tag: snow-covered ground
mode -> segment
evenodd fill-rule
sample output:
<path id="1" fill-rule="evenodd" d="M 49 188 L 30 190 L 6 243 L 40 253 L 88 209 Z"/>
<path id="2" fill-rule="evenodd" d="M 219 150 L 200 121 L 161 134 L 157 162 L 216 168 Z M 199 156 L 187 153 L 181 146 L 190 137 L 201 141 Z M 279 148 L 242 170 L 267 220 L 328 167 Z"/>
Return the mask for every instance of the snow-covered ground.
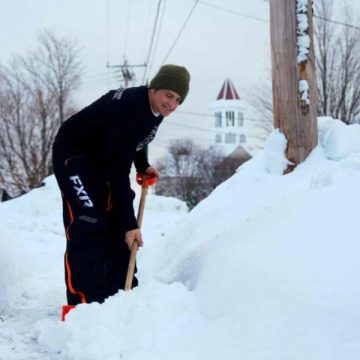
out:
<path id="1" fill-rule="evenodd" d="M 285 138 L 275 130 L 267 139 L 265 150 L 243 165 L 235 175 L 220 186 L 188 214 L 183 204 L 175 199 L 148 196 L 143 227 L 145 246 L 138 254 L 140 287 L 128 292 L 120 292 L 102 304 L 85 304 L 70 313 L 64 323 L 59 321 L 61 305 L 65 303 L 62 261 L 64 246 L 60 200 L 54 179 L 48 178 L 45 185 L 18 199 L 0 204 L 0 359 L 148 360 L 171 359 L 203 360 L 281 360 L 354 360 L 360 358 L 360 283 L 359 242 L 360 204 L 360 125 L 347 126 L 336 120 L 322 117 L 319 121 L 319 145 L 304 162 L 289 175 L 281 175 L 287 161 L 284 156 Z"/>

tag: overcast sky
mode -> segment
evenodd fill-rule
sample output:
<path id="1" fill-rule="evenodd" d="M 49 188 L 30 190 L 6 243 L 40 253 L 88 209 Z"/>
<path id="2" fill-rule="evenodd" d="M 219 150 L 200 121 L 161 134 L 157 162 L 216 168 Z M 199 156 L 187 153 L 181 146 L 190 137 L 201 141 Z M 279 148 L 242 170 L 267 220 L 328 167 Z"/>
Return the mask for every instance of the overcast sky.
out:
<path id="1" fill-rule="evenodd" d="M 174 63 L 186 66 L 189 70 L 192 78 L 189 96 L 179 110 L 192 113 L 210 114 L 211 103 L 215 100 L 225 78 L 231 78 L 241 97 L 245 98 L 250 88 L 267 76 L 270 68 L 269 3 L 263 0 L 200 0 L 194 8 L 195 0 L 162 0 L 159 17 L 158 30 L 154 39 L 154 51 L 150 59 L 151 65 L 149 75 L 150 79 L 163 63 Z M 82 85 L 77 93 L 76 100 L 80 107 L 87 105 L 109 89 L 118 87 L 119 82 L 114 75 L 114 70 L 106 68 L 107 63 L 114 65 L 123 63 L 125 57 L 131 65 L 143 64 L 148 55 L 149 47 L 158 5 L 158 0 L 11 0 L 0 0 L 0 62 L 5 63 L 13 53 L 23 53 L 28 49 L 36 47 L 38 32 L 44 29 L 54 31 L 56 35 L 70 37 L 77 40 L 82 49 L 81 55 L 85 66 Z M 166 120 L 166 124 L 158 134 L 156 147 L 160 150 L 173 137 L 190 134 L 200 143 L 205 144 L 211 133 L 176 125 L 176 123 L 208 129 L 212 121 L 211 117 L 190 115 L 178 112 Z M 136 69 L 137 85 L 141 84 L 144 74 L 143 68 Z M 356 4 L 358 0 L 349 1 Z"/>

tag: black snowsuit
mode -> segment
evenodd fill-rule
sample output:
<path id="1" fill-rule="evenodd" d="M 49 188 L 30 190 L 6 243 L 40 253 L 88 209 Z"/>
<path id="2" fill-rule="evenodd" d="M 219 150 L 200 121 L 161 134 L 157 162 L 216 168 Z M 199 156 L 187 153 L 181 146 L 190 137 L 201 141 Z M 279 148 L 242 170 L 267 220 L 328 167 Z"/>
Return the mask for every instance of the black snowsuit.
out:
<path id="1" fill-rule="evenodd" d="M 163 117 L 154 115 L 151 110 L 146 85 L 123 90 L 112 90 L 93 103 L 65 121 L 60 128 L 53 144 L 53 162 L 54 172 L 63 197 L 63 218 L 67 241 L 65 257 L 65 276 L 68 304 L 88 303 L 94 301 L 103 302 L 105 298 L 116 293 L 120 289 L 124 288 L 130 252 L 124 240 L 125 232 L 138 227 L 133 207 L 133 193 L 130 187 L 129 175 L 133 161 L 138 172 L 144 172 L 149 165 L 144 148 L 154 137 Z M 137 285 L 137 281 L 134 277 L 133 287 Z"/>

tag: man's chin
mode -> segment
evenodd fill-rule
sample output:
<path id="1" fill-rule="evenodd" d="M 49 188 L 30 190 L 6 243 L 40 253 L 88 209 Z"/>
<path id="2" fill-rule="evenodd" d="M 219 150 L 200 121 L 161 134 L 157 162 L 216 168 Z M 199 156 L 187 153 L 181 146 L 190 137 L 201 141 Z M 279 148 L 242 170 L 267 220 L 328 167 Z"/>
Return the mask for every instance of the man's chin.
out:
<path id="1" fill-rule="evenodd" d="M 172 111 L 165 110 L 161 112 L 161 115 L 165 117 L 166 117 L 173 113 L 173 111 Z"/>

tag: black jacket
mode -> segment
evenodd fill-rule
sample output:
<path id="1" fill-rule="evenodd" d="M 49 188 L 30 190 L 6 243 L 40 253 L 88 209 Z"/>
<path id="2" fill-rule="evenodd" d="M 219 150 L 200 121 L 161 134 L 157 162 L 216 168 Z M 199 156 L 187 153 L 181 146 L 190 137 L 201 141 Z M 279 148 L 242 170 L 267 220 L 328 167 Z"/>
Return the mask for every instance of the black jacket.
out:
<path id="1" fill-rule="evenodd" d="M 93 165 L 97 175 L 110 184 L 113 205 L 118 209 L 125 231 L 137 228 L 137 224 L 133 209 L 129 175 L 133 161 L 138 172 L 143 172 L 149 165 L 144 148 L 154 137 L 163 117 L 154 115 L 151 110 L 148 95 L 148 87 L 141 86 L 122 90 L 112 90 L 90 105 L 71 117 L 62 124 L 56 137 L 53 148 L 54 154 L 58 150 L 70 156 L 84 155 Z"/>

